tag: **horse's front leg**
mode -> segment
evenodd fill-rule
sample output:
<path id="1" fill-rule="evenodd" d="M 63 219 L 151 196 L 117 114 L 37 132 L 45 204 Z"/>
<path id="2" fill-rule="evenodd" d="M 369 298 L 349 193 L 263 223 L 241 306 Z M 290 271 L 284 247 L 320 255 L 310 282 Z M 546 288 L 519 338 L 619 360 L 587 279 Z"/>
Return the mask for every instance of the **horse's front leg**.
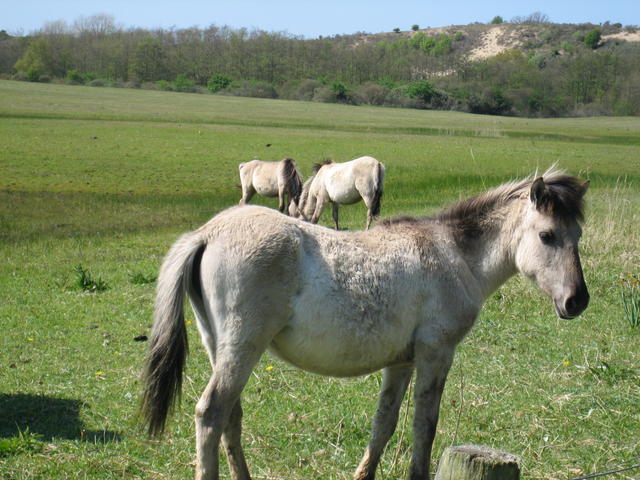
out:
<path id="1" fill-rule="evenodd" d="M 446 348 L 439 346 L 428 346 L 428 358 L 419 359 L 421 355 L 416 352 L 415 416 L 414 421 L 414 441 L 410 475 L 409 480 L 428 480 L 429 476 L 431 453 L 439 416 L 440 402 L 445 383 L 453 359 L 454 347 Z"/>
<path id="2" fill-rule="evenodd" d="M 315 224 L 318 222 L 324 208 L 325 199 L 321 196 L 319 196 L 315 198 L 315 208 L 312 216 L 310 221 Z"/>
<path id="3" fill-rule="evenodd" d="M 401 404 L 410 381 L 413 370 L 413 366 L 399 366 L 397 367 L 389 367 L 384 370 L 383 379 L 377 410 L 373 423 L 370 442 L 354 476 L 354 480 L 373 480 L 382 453 L 386 445 L 396 428 Z"/>

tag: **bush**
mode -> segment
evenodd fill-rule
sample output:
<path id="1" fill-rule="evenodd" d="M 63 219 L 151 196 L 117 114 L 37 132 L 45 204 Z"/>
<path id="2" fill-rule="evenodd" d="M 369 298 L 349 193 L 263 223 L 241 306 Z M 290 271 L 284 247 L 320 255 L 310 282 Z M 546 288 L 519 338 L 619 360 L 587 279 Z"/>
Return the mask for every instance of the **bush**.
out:
<path id="1" fill-rule="evenodd" d="M 40 79 L 41 75 L 39 69 L 35 68 L 31 68 L 33 69 L 29 69 L 26 73 L 26 80 L 27 80 L 31 82 L 38 82 Z"/>
<path id="2" fill-rule="evenodd" d="M 341 82 L 336 81 L 331 84 L 331 89 L 335 96 L 338 102 L 346 102 L 349 98 L 349 94 L 347 86 Z"/>
<path id="3" fill-rule="evenodd" d="M 367 83 L 359 88 L 356 94 L 356 102 L 361 104 L 374 105 L 384 105 L 386 101 L 389 90 L 386 88 L 380 85 L 372 83 Z"/>
<path id="4" fill-rule="evenodd" d="M 269 83 L 261 81 L 242 81 L 239 85 L 228 90 L 229 95 L 246 97 L 263 98 L 279 98 L 276 89 Z"/>
<path id="5" fill-rule="evenodd" d="M 430 102 L 432 98 L 436 93 L 435 87 L 429 82 L 425 80 L 421 80 L 419 81 L 413 82 L 407 85 L 406 94 L 408 97 L 422 101 L 426 104 Z"/>
<path id="6" fill-rule="evenodd" d="M 174 86 L 171 82 L 164 80 L 160 80 L 156 82 L 157 87 L 164 91 L 174 91 Z"/>
<path id="7" fill-rule="evenodd" d="M 216 74 L 209 78 L 207 84 L 207 88 L 210 92 L 215 93 L 228 88 L 232 84 L 232 80 L 229 76 L 222 74 Z"/>
<path id="8" fill-rule="evenodd" d="M 196 92 L 195 84 L 184 75 L 180 74 L 181 75 L 177 75 L 174 85 L 175 90 L 179 92 L 186 92 L 191 93 Z"/>
<path id="9" fill-rule="evenodd" d="M 418 31 L 420 28 L 418 24 L 414 24 L 413 26 L 412 24 L 411 30 L 416 31 Z"/>
<path id="10" fill-rule="evenodd" d="M 492 19 L 491 24 L 500 24 L 504 23 L 504 21 L 502 17 L 498 15 Z"/>
<path id="11" fill-rule="evenodd" d="M 423 104 L 415 99 L 408 96 L 407 93 L 407 86 L 405 85 L 393 89 L 389 91 L 386 97 L 385 102 L 385 106 L 389 106 L 405 108 L 424 108 Z"/>
<path id="12" fill-rule="evenodd" d="M 330 87 L 326 86 L 327 85 L 323 85 L 315 90 L 312 101 L 317 102 L 331 103 L 335 103 L 336 101 L 335 95 Z"/>
<path id="13" fill-rule="evenodd" d="M 346 85 L 341 82 L 335 81 L 330 86 L 324 85 L 316 89 L 314 93 L 313 101 L 331 103 L 339 103 L 356 104 L 355 100 L 352 94 L 349 90 Z"/>
<path id="14" fill-rule="evenodd" d="M 315 93 L 317 89 L 322 87 L 322 83 L 317 80 L 308 79 L 302 81 L 298 86 L 294 94 L 296 99 L 300 100 L 309 101 L 313 100 Z"/>
<path id="15" fill-rule="evenodd" d="M 82 83 L 86 84 L 87 83 L 91 82 L 97 78 L 97 76 L 96 74 L 91 72 L 86 72 L 88 73 L 81 74 L 82 79 Z"/>
<path id="16" fill-rule="evenodd" d="M 587 33 L 584 38 L 584 43 L 586 47 L 593 49 L 597 48 L 600 42 L 601 38 L 601 28 L 597 27 Z"/>
<path id="17" fill-rule="evenodd" d="M 470 113 L 497 115 L 504 115 L 510 113 L 512 108 L 512 101 L 506 97 L 502 89 L 498 87 L 494 87 L 478 94 L 471 94 L 468 100 L 468 105 Z"/>
<path id="18" fill-rule="evenodd" d="M 82 74 L 76 70 L 72 69 L 73 70 L 68 70 L 66 76 L 66 81 L 68 84 L 75 85 L 81 85 L 85 83 L 84 78 Z"/>
<path id="19" fill-rule="evenodd" d="M 103 87 L 107 86 L 109 82 L 107 80 L 101 79 L 96 79 L 89 81 L 87 84 L 87 86 L 96 87 Z"/>

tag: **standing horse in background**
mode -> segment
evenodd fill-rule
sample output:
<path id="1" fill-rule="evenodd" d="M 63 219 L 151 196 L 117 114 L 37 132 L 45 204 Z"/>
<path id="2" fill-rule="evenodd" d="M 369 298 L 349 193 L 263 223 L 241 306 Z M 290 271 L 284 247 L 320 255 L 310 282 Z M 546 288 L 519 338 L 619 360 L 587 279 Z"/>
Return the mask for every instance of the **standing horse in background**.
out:
<path id="1" fill-rule="evenodd" d="M 144 376 L 143 414 L 151 435 L 163 432 L 167 416 L 180 389 L 188 345 L 183 309 L 185 291 L 196 315 L 198 328 L 214 371 L 196 407 L 197 480 L 219 479 L 219 444 L 223 443 L 233 480 L 250 479 L 241 444 L 241 395 L 254 367 L 267 349 L 295 366 L 318 374 L 345 377 L 385 370 L 370 441 L 354 476 L 358 480 L 373 479 L 382 453 L 397 424 L 399 408 L 415 370 L 414 444 L 409 477 L 413 480 L 427 480 L 441 396 L 456 347 L 472 327 L 486 298 L 517 271 L 534 281 L 553 302 L 557 315 L 564 319 L 576 318 L 590 302 L 578 251 L 586 183 L 552 170 L 542 177 L 513 182 L 461 202 L 430 219 L 402 218 L 387 220 L 366 231 L 340 232 L 282 215 L 263 207 L 235 207 L 220 213 L 196 231 L 183 235 L 172 247 L 164 261 L 159 275 L 153 327 Z"/>
<path id="2" fill-rule="evenodd" d="M 241 205 L 247 204 L 255 193 L 269 197 L 278 197 L 279 201 L 278 210 L 285 213 L 287 195 L 290 203 L 288 211 L 296 209 L 302 189 L 302 178 L 293 159 L 286 158 L 279 162 L 265 162 L 257 159 L 239 164 L 239 171 L 241 183 L 242 197 L 239 203 Z"/>
<path id="3" fill-rule="evenodd" d="M 338 212 L 339 204 L 347 205 L 356 203 L 362 199 L 368 210 L 367 215 L 366 230 L 370 227 L 373 217 L 379 215 L 381 198 L 383 193 L 383 188 L 385 169 L 384 165 L 373 157 L 365 156 L 343 163 L 335 163 L 329 160 L 314 167 L 314 175 L 305 182 L 298 207 L 299 215 L 313 223 L 317 223 L 321 215 L 326 202 L 332 202 L 332 214 L 336 229 L 338 231 Z"/>

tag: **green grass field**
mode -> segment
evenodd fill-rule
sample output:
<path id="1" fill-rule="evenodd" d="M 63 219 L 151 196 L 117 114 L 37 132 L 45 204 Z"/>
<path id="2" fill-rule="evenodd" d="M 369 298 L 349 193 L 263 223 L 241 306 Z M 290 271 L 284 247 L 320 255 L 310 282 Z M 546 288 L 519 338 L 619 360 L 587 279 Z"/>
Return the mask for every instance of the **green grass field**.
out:
<path id="1" fill-rule="evenodd" d="M 381 215 L 432 213 L 451 202 L 555 164 L 591 182 L 581 251 L 592 304 L 582 317 L 569 322 L 556 319 L 551 303 L 535 287 L 519 277 L 512 279 L 488 301 L 475 328 L 460 346 L 444 394 L 433 465 L 447 445 L 481 443 L 522 456 L 525 479 L 569 479 L 626 462 L 640 463 L 640 327 L 633 328 L 626 319 L 621 297 L 623 279 L 640 271 L 640 118 L 531 119 L 477 116 L 459 113 L 361 107 L 162 92 L 36 84 L 0 81 L 0 408 L 0 477 L 4 479 L 161 479 L 192 478 L 195 458 L 193 410 L 211 371 L 188 312 L 191 349 L 183 395 L 164 440 L 147 440 L 136 419 L 140 370 L 148 343 L 133 338 L 149 334 L 155 285 L 153 281 L 164 253 L 180 233 L 194 228 L 239 199 L 237 164 L 256 157 L 266 160 L 294 157 L 307 177 L 313 163 L 328 157 L 341 161 L 372 154 L 388 167 Z M 244 441 L 251 470 L 256 479 L 350 479 L 366 445 L 380 381 L 380 374 L 345 381 L 303 373 L 267 355 L 258 366 L 244 394 Z M 412 399 L 405 399 L 397 432 L 387 448 L 379 474 L 380 479 L 405 478 L 410 460 Z M 365 208 L 358 205 L 341 208 L 341 224 L 351 230 L 364 227 Z M 91 293 L 78 288 L 78 266 L 108 289 Z M 276 199 L 257 199 L 253 202 L 276 207 Z M 330 211 L 324 212 L 322 223 L 330 224 Z"/>

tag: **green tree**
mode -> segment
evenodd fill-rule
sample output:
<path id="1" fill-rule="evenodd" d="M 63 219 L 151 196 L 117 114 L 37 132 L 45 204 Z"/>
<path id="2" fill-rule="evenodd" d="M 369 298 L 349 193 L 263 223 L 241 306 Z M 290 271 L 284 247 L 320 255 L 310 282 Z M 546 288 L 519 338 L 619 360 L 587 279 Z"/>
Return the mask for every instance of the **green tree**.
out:
<path id="1" fill-rule="evenodd" d="M 411 29 L 414 31 L 418 31 L 420 28 L 418 24 L 413 24 L 415 25 L 412 25 Z"/>
<path id="2" fill-rule="evenodd" d="M 133 57 L 130 69 L 133 76 L 140 81 L 154 81 L 162 79 L 166 79 L 165 56 L 166 56 L 161 42 L 153 37 L 149 36 L 139 42 L 136 47 Z"/>
<path id="3" fill-rule="evenodd" d="M 504 21 L 502 17 L 498 15 L 492 19 L 491 24 L 500 24 L 504 23 Z"/>
<path id="4" fill-rule="evenodd" d="M 51 46 L 44 38 L 38 38 L 31 42 L 22 57 L 15 63 L 14 68 L 18 73 L 32 81 L 37 81 L 41 75 L 49 75 L 53 74 L 53 65 L 54 61 Z"/>

